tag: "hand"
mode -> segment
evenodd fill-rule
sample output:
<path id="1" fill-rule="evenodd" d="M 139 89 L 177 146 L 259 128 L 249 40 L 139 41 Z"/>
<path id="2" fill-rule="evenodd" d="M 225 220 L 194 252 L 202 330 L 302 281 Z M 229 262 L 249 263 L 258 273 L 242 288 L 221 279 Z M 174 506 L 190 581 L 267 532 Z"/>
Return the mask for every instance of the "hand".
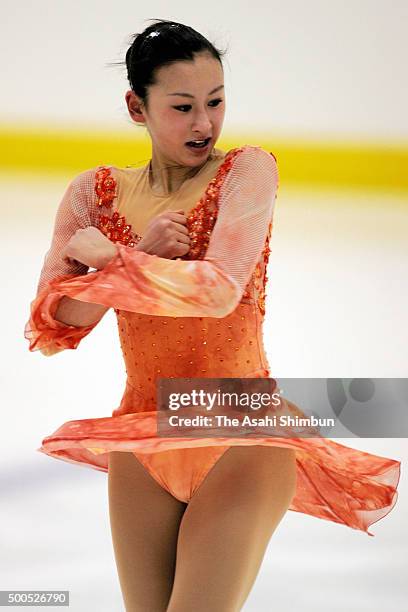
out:
<path id="1" fill-rule="evenodd" d="M 190 241 L 188 229 L 185 227 L 187 222 L 184 210 L 180 209 L 176 211 L 166 211 L 158 215 L 152 219 L 147 226 L 142 239 L 137 246 L 146 253 L 156 255 L 163 258 L 172 259 L 176 257 L 180 257 L 188 252 L 190 248 Z"/>
<path id="2" fill-rule="evenodd" d="M 84 229 L 78 229 L 61 252 L 61 258 L 68 262 L 72 259 L 84 264 L 91 268 L 95 268 L 99 270 L 104 268 L 107 263 L 116 255 L 118 251 L 114 245 L 100 230 L 93 226 L 90 226 Z"/>

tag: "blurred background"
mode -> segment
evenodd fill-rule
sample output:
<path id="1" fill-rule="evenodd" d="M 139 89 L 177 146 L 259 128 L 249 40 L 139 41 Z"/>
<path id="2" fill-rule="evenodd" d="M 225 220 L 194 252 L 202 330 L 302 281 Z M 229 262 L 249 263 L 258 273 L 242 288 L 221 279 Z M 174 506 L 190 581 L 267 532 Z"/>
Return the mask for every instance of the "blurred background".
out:
<path id="1" fill-rule="evenodd" d="M 151 1 L 149 5 L 120 0 L 114 3 L 39 0 L 35 3 L 2 3 L 1 43 L 3 76 L 0 103 L 0 180 L 3 197 L 3 345 L 0 489 L 1 493 L 0 528 L 3 553 L 0 562 L 0 590 L 69 589 L 71 610 L 123 611 L 110 534 L 106 474 L 55 460 L 36 452 L 43 438 L 67 420 L 109 416 L 120 401 L 126 379 L 112 310 L 75 351 L 64 351 L 50 358 L 29 351 L 23 332 L 45 255 L 50 243 L 55 213 L 67 185 L 76 174 L 100 164 L 130 165 L 147 162 L 151 151 L 149 135 L 131 121 L 123 97 L 129 88 L 125 68 L 109 64 L 124 60 L 130 36 L 150 25 L 149 18 L 171 19 L 193 26 L 220 48 L 229 47 L 224 63 L 227 107 L 223 133 L 216 146 L 225 150 L 248 143 L 262 146 L 277 156 L 280 178 L 269 265 L 264 339 L 274 377 L 407 377 L 408 159 L 408 91 L 406 74 L 408 6 L 403 0 L 316 1 L 195 3 Z M 408 543 L 406 462 L 408 455 L 406 439 L 338 439 L 337 442 L 403 461 L 398 503 L 390 515 L 372 527 L 374 538 L 346 527 L 289 511 L 271 540 L 258 578 L 243 611 L 318 612 L 406 611 L 408 593 L 404 570 Z"/>

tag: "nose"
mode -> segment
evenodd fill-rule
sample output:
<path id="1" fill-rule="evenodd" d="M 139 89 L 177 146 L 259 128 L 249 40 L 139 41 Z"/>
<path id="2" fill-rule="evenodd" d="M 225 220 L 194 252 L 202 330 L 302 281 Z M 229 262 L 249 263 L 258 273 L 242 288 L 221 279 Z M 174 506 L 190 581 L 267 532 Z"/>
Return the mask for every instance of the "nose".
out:
<path id="1" fill-rule="evenodd" d="M 211 130 L 211 122 L 207 112 L 207 110 L 197 110 L 194 116 L 194 119 L 192 127 L 192 132 L 197 132 L 204 135 L 208 134 Z"/>

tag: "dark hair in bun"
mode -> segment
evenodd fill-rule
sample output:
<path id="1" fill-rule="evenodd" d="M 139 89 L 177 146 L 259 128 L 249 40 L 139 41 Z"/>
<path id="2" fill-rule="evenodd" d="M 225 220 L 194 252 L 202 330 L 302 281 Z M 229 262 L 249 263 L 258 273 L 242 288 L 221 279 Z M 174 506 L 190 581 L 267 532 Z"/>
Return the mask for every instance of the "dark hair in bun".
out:
<path id="1" fill-rule="evenodd" d="M 191 27 L 177 22 L 160 19 L 154 19 L 155 23 L 149 26 L 141 33 L 133 34 L 132 42 L 126 53 L 125 63 L 127 70 L 127 77 L 131 88 L 142 100 L 146 108 L 148 108 L 148 87 L 156 83 L 155 77 L 158 68 L 179 61 L 193 61 L 195 54 L 204 52 L 208 53 L 222 64 L 222 58 L 227 51 L 218 49 L 202 35 Z"/>

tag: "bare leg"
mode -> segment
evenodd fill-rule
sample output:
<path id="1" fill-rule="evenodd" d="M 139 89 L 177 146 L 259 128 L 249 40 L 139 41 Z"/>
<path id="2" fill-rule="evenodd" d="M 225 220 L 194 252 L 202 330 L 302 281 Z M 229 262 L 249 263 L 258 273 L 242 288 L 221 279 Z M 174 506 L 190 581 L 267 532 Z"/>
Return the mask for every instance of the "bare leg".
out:
<path id="1" fill-rule="evenodd" d="M 174 585 L 167 612 L 235 612 L 241 609 L 254 583 L 271 536 L 287 510 L 296 491 L 296 451 L 286 448 L 255 446 L 251 447 L 232 447 L 220 458 L 191 499 L 185 512 L 180 527 Z"/>
<path id="2" fill-rule="evenodd" d="M 178 500 L 161 487 L 132 453 L 126 452 L 112 451 L 109 455 L 108 487 L 109 495 L 109 511 L 113 545 L 120 584 L 125 605 L 127 612 L 164 612 L 167 607 L 174 579 L 177 539 L 180 522 L 187 504 Z"/>

